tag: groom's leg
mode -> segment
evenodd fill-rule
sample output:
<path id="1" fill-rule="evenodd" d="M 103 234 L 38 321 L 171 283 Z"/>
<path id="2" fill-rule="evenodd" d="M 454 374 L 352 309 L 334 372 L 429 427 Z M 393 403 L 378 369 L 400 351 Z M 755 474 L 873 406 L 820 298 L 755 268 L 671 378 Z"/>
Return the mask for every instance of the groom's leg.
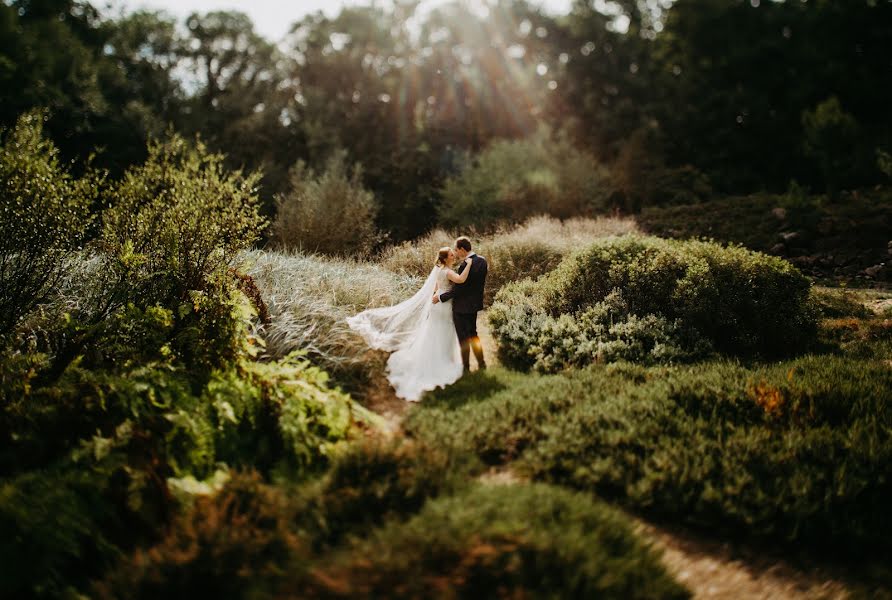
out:
<path id="1" fill-rule="evenodd" d="M 470 339 L 470 345 L 474 352 L 478 365 L 478 369 L 486 369 L 486 364 L 484 358 L 482 343 L 478 336 L 474 336 L 474 337 Z"/>
<path id="2" fill-rule="evenodd" d="M 470 336 L 468 320 L 465 314 L 454 313 L 453 317 L 457 335 L 460 343 L 461 355 L 464 371 L 467 372 L 470 370 Z"/>
<path id="3" fill-rule="evenodd" d="M 465 339 L 460 342 L 461 354 L 463 366 L 463 371 L 466 373 L 470 371 L 470 352 L 471 344 L 469 339 Z"/>
<path id="4" fill-rule="evenodd" d="M 478 335 L 477 328 L 477 313 L 467 315 L 468 327 L 466 334 L 470 347 L 473 351 L 477 361 L 478 369 L 486 369 L 486 364 L 484 358 L 482 344 Z"/>

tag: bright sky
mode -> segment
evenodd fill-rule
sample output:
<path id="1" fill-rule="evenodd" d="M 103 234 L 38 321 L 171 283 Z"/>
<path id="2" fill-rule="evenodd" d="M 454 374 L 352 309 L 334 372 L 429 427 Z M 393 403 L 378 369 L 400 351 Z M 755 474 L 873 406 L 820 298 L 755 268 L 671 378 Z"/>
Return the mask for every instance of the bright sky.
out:
<path id="1" fill-rule="evenodd" d="M 122 6 L 129 10 L 142 8 L 161 9 L 179 18 L 184 17 L 192 12 L 205 12 L 213 10 L 238 10 L 246 13 L 251 17 L 258 31 L 270 40 L 278 41 L 286 34 L 292 24 L 307 14 L 321 10 L 333 17 L 344 5 L 369 4 L 369 0 L 201 0 L 111 0 L 112 6 Z M 551 13 L 567 13 L 573 0 L 538 0 L 538 4 Z M 445 0 L 424 0 L 424 6 L 433 6 Z M 480 4 L 484 0 L 477 0 Z"/>

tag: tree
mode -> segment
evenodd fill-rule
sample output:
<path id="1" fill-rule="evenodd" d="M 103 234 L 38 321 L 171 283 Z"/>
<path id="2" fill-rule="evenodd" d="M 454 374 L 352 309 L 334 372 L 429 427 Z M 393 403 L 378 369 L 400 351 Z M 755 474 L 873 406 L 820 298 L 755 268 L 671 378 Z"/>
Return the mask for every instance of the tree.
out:
<path id="1" fill-rule="evenodd" d="M 803 112 L 802 119 L 804 134 L 804 149 L 807 156 L 816 161 L 823 176 L 827 191 L 832 196 L 836 195 L 842 183 L 850 179 L 859 159 L 859 143 L 860 133 L 857 121 L 852 115 L 844 111 L 837 97 L 831 97 L 816 106 L 814 110 Z"/>

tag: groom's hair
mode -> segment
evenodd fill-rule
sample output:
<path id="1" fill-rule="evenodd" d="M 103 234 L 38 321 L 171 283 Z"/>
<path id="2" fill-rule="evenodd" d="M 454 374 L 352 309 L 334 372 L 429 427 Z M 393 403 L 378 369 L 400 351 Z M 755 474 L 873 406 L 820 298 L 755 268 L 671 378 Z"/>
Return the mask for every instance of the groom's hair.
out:
<path id="1" fill-rule="evenodd" d="M 465 236 L 460 236 L 462 237 L 457 238 L 455 242 L 455 247 L 462 249 L 468 252 L 470 252 L 472 248 L 471 243 L 469 238 Z"/>

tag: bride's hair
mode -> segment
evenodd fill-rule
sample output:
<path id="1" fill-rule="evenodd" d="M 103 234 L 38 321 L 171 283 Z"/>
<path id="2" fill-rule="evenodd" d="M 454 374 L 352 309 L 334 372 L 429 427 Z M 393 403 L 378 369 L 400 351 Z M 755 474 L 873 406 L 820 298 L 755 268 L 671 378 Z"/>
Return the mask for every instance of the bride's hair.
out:
<path id="1" fill-rule="evenodd" d="M 442 247 L 438 252 L 436 266 L 446 266 L 446 262 L 448 258 L 451 248 L 447 246 L 448 247 Z"/>

